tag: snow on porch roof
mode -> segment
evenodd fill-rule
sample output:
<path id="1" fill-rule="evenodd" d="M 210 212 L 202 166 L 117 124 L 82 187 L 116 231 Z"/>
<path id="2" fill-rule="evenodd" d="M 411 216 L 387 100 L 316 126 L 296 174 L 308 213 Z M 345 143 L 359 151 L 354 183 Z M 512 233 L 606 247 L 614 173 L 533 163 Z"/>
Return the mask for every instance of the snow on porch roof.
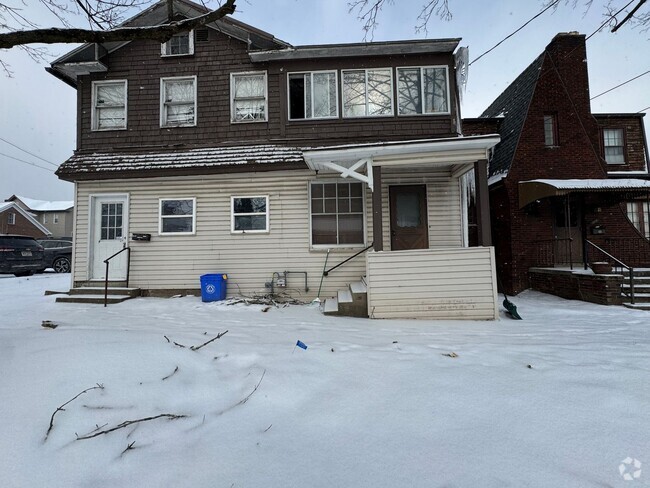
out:
<path id="1" fill-rule="evenodd" d="M 249 146 L 234 146 L 205 148 L 181 151 L 136 153 L 108 153 L 76 154 L 61 165 L 57 173 L 63 179 L 91 179 L 96 175 L 115 175 L 110 177 L 118 178 L 118 173 L 130 173 L 157 170 L 208 169 L 213 168 L 240 167 L 246 165 L 267 165 L 280 163 L 291 164 L 298 166 L 305 164 L 300 148 L 270 145 L 253 145 Z M 247 171 L 243 168 L 239 171 Z"/>
<path id="2" fill-rule="evenodd" d="M 519 207 L 522 208 L 528 204 L 536 200 L 553 196 L 560 196 L 575 192 L 601 192 L 624 191 L 650 191 L 650 181 L 638 179 L 618 179 L 614 180 L 600 179 L 568 179 L 564 180 L 546 179 L 539 179 L 527 181 L 519 182 Z"/>

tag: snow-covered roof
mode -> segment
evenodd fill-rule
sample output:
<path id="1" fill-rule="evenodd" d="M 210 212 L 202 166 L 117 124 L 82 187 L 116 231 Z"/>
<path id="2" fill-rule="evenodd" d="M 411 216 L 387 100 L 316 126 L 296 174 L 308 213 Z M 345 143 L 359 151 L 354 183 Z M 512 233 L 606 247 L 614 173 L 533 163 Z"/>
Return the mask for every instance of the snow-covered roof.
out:
<path id="1" fill-rule="evenodd" d="M 180 151 L 141 153 L 106 153 L 76 154 L 61 165 L 57 173 L 61 177 L 94 173 L 110 173 L 126 171 L 142 171 L 178 169 L 226 167 L 231 166 L 276 164 L 280 163 L 301 165 L 305 164 L 301 148 L 272 145 L 251 145 L 249 146 L 234 146 L 205 148 Z"/>
<path id="2" fill-rule="evenodd" d="M 36 212 L 57 211 L 65 211 L 71 209 L 74 205 L 74 201 L 48 201 L 32 199 L 24 196 L 15 195 L 15 199 L 18 199 L 31 210 Z"/>

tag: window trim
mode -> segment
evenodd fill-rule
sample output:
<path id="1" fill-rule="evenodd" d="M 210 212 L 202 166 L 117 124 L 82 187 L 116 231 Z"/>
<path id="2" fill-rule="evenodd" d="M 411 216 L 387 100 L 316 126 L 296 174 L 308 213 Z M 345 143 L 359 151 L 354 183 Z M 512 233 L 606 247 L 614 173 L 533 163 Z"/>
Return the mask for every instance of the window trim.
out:
<path id="1" fill-rule="evenodd" d="M 424 65 L 420 66 L 395 66 L 395 77 L 396 81 L 395 85 L 396 95 L 396 102 L 397 110 L 396 115 L 399 117 L 410 117 L 433 116 L 442 116 L 451 114 L 451 101 L 450 92 L 449 69 L 447 65 Z M 403 69 L 416 69 L 416 67 L 420 69 L 421 80 L 424 80 L 423 71 L 425 69 L 445 68 L 446 84 L 446 90 L 447 106 L 448 110 L 444 112 L 434 112 L 430 113 L 424 112 L 424 83 L 421 81 L 420 94 L 422 101 L 423 112 L 418 114 L 400 114 L 399 95 L 399 75 L 398 70 Z"/>
<path id="2" fill-rule="evenodd" d="M 197 75 L 191 75 L 189 76 L 163 77 L 160 78 L 160 128 L 171 129 L 169 128 L 190 127 L 196 127 L 198 119 L 197 89 Z M 166 124 L 164 90 L 165 82 L 170 81 L 180 81 L 183 80 L 192 80 L 194 89 L 194 121 L 190 124 L 185 123 L 176 125 L 170 125 Z"/>
<path id="3" fill-rule="evenodd" d="M 159 198 L 158 214 L 159 218 L 158 233 L 159 236 L 179 236 L 196 235 L 196 216 L 197 212 L 196 201 L 196 197 L 166 197 L 164 198 Z M 189 217 L 188 215 L 178 216 L 162 216 L 162 205 L 164 201 L 181 201 L 183 200 L 191 200 L 193 205 L 192 206 L 193 212 L 191 216 L 192 218 L 192 232 L 163 232 L 163 218 L 185 218 Z"/>
<path id="4" fill-rule="evenodd" d="M 266 234 L 270 233 L 270 200 L 269 195 L 232 195 L 230 203 L 231 225 L 231 234 Z M 261 213 L 234 213 L 234 199 L 239 199 L 250 198 L 248 199 L 257 198 L 265 198 L 266 202 L 266 210 L 265 214 L 266 220 L 265 230 L 235 230 L 235 216 L 244 216 L 261 215 Z"/>
<path id="5" fill-rule="evenodd" d="M 123 130 L 127 130 L 128 124 L 128 80 L 124 79 L 122 80 L 110 80 L 92 81 L 91 86 L 91 131 L 94 132 L 108 131 Z M 111 85 L 124 84 L 124 123 L 123 127 L 100 128 L 98 127 L 99 119 L 97 115 L 96 99 L 97 97 L 97 87 L 104 85 Z"/>
<path id="6" fill-rule="evenodd" d="M 603 158 L 608 166 L 618 166 L 630 164 L 629 163 L 627 151 L 627 146 L 626 129 L 622 127 L 601 127 L 601 138 L 603 150 Z M 623 162 L 611 162 L 607 161 L 606 148 L 609 147 L 620 147 L 618 146 L 607 146 L 605 142 L 605 131 L 621 131 L 621 136 L 622 148 Z"/>
<path id="7" fill-rule="evenodd" d="M 166 58 L 170 58 L 186 56 L 190 56 L 194 54 L 194 28 L 188 32 L 189 44 L 189 53 L 173 54 L 166 54 L 166 47 L 171 40 L 171 38 L 167 41 L 161 44 L 161 57 Z"/>
<path id="8" fill-rule="evenodd" d="M 325 251 L 329 249 L 335 249 L 339 250 L 348 249 L 361 249 L 367 247 L 368 237 L 367 214 L 366 210 L 367 202 L 366 185 L 358 181 L 352 181 L 340 178 L 327 178 L 323 179 L 315 179 L 308 181 L 308 196 L 309 202 L 308 209 L 309 231 L 309 249 L 313 251 Z M 316 183 L 320 184 L 357 183 L 361 184 L 362 189 L 363 231 L 363 244 L 313 244 L 312 221 L 312 184 Z M 338 227 L 337 229 L 337 239 L 338 237 Z"/>
<path id="9" fill-rule="evenodd" d="M 12 212 L 9 212 L 7 218 L 7 225 L 16 225 L 16 214 Z"/>
<path id="10" fill-rule="evenodd" d="M 374 67 L 372 68 L 358 68 L 340 69 L 341 88 L 341 118 L 346 119 L 354 119 L 369 118 L 371 119 L 393 117 L 395 116 L 395 94 L 394 71 L 392 67 Z M 366 113 L 368 108 L 368 91 L 367 87 L 368 71 L 380 71 L 382 70 L 389 70 L 391 79 L 390 81 L 391 105 L 391 110 L 389 114 L 379 115 L 370 115 L 366 114 L 358 116 L 345 116 L 344 100 L 344 96 L 343 92 L 344 88 L 344 73 L 354 71 L 365 71 L 366 97 Z"/>
<path id="11" fill-rule="evenodd" d="M 559 135 L 558 118 L 557 113 L 543 113 L 543 125 L 544 147 L 547 148 L 556 148 L 560 146 Z M 551 145 L 546 144 L 546 120 L 548 116 L 552 121 L 552 136 L 553 140 Z"/>
<path id="12" fill-rule="evenodd" d="M 334 69 L 335 70 L 326 70 L 302 71 L 288 72 L 286 77 L 287 95 L 287 120 L 292 121 L 301 122 L 308 121 L 331 120 L 340 118 L 339 107 L 340 103 L 339 96 L 339 75 L 338 71 Z M 299 119 L 291 118 L 290 93 L 290 76 L 298 74 L 310 74 L 312 78 L 311 87 L 311 100 L 313 101 L 313 74 L 326 73 L 334 74 L 335 79 L 336 115 L 334 116 L 320 117 L 313 117 L 313 102 L 312 104 L 312 117 Z"/>
<path id="13" fill-rule="evenodd" d="M 253 71 L 231 72 L 230 75 L 230 109 L 231 113 L 230 120 L 231 124 L 265 123 L 268 123 L 269 117 L 269 107 L 268 84 L 268 74 L 266 70 L 260 70 L 258 71 Z M 248 75 L 263 75 L 264 79 L 264 98 L 265 108 L 264 119 L 248 120 L 235 120 L 236 111 L 235 110 L 235 100 L 234 96 L 235 80 L 236 76 L 245 76 Z"/>

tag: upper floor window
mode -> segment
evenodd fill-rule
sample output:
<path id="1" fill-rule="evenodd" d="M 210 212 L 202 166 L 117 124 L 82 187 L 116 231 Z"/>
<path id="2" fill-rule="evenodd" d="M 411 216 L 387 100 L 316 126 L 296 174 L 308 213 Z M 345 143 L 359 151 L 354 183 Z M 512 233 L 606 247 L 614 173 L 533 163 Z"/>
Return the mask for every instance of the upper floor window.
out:
<path id="1" fill-rule="evenodd" d="M 59 222 L 59 215 L 56 213 L 54 213 L 53 216 L 53 224 L 58 224 Z"/>
<path id="2" fill-rule="evenodd" d="M 548 114 L 544 116 L 544 136 L 545 146 L 550 147 L 554 147 L 559 145 L 558 135 L 557 128 L 557 119 L 555 114 Z"/>
<path id="3" fill-rule="evenodd" d="M 623 129 L 604 129 L 603 132 L 605 159 L 608 164 L 625 164 L 624 137 Z"/>
<path id="4" fill-rule="evenodd" d="M 125 129 L 127 121 L 127 80 L 116 80 L 114 81 L 97 81 L 92 83 L 92 111 L 91 118 L 92 130 L 106 130 Z"/>
<path id="5" fill-rule="evenodd" d="M 266 72 L 248 72 L 244 73 L 231 73 L 231 117 L 233 122 L 255 122 L 267 120 L 267 83 Z"/>
<path id="6" fill-rule="evenodd" d="M 289 119 L 299 119 L 322 118 L 334 118 L 338 116 L 337 79 L 336 71 L 327 71 L 325 72 L 293 73 L 289 75 L 288 81 L 289 91 Z"/>
<path id="7" fill-rule="evenodd" d="M 159 234 L 195 234 L 196 210 L 196 198 L 185 198 L 183 199 L 161 199 L 159 202 Z"/>
<path id="8" fill-rule="evenodd" d="M 232 205 L 231 224 L 231 232 L 236 233 L 265 232 L 269 232 L 269 215 L 268 196 L 256 196 L 250 197 L 236 196 L 231 198 Z"/>
<path id="9" fill-rule="evenodd" d="M 193 31 L 175 34 L 169 41 L 161 44 L 161 56 L 173 56 L 190 55 L 194 53 L 194 40 Z"/>
<path id="10" fill-rule="evenodd" d="M 161 127 L 188 126 L 196 126 L 196 76 L 190 77 L 161 78 Z"/>
<path id="11" fill-rule="evenodd" d="M 449 113 L 447 67 L 410 67 L 408 68 L 397 68 L 398 88 L 398 115 L 432 114 L 439 113 Z"/>
<path id="12" fill-rule="evenodd" d="M 344 117 L 358 117 L 389 116 L 393 114 L 393 103 L 392 70 L 390 68 L 380 69 L 342 70 L 342 81 L 343 113 Z"/>
<path id="13" fill-rule="evenodd" d="M 7 224 L 10 225 L 15 225 L 16 218 L 16 214 L 14 213 L 8 213 L 7 218 Z"/>

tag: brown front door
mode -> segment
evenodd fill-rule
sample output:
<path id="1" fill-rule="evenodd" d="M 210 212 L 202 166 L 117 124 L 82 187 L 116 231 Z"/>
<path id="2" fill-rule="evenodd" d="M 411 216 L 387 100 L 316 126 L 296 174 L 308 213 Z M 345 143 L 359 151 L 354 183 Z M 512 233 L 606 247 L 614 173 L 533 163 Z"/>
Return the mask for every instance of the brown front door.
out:
<path id="1" fill-rule="evenodd" d="M 407 186 L 389 186 L 390 202 L 391 242 L 391 250 L 428 249 L 428 229 L 426 191 L 426 185 L 409 185 Z"/>
<path id="2" fill-rule="evenodd" d="M 582 221 L 582 209 L 580 203 L 572 200 L 568 205 L 565 197 L 554 201 L 554 227 L 555 247 L 554 251 L 555 259 L 555 264 L 561 266 L 563 265 L 581 263 L 583 259 L 583 247 L 582 238 L 583 230 L 581 225 Z"/>

